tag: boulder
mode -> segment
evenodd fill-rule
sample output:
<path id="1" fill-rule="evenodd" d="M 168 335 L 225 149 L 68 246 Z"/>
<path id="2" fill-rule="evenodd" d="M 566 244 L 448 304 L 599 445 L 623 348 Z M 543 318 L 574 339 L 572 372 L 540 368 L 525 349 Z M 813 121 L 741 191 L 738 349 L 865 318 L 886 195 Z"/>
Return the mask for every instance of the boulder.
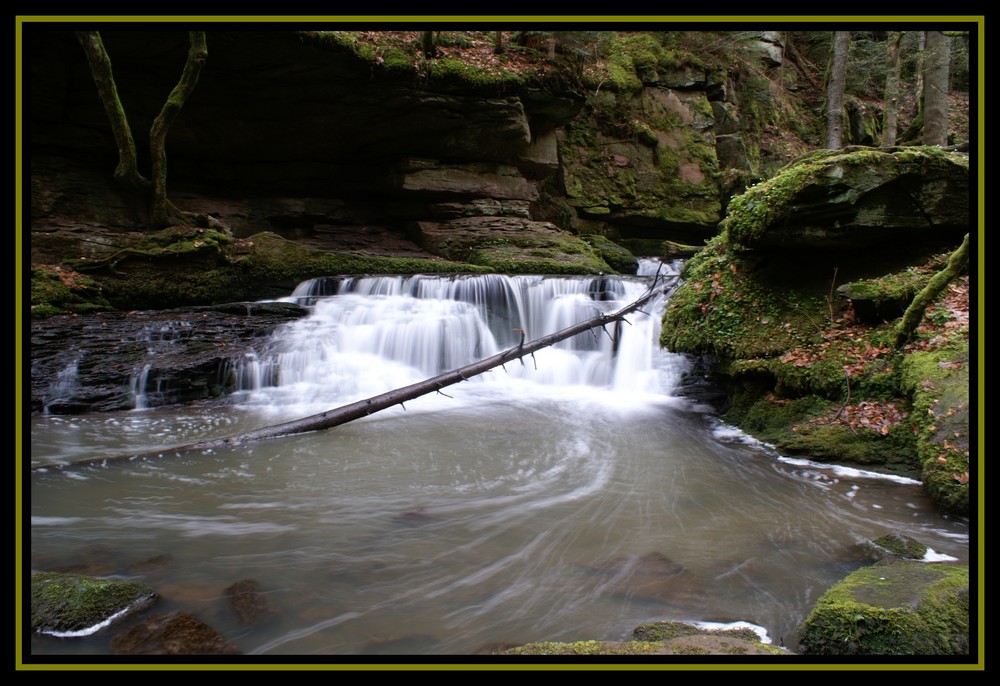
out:
<path id="1" fill-rule="evenodd" d="M 230 641 L 225 636 L 190 613 L 174 613 L 154 614 L 111 638 L 111 647 L 115 655 L 229 655 L 240 654 L 238 647 Z"/>
<path id="2" fill-rule="evenodd" d="M 86 575 L 55 572 L 39 572 L 31 576 L 31 627 L 34 632 L 64 637 L 89 635 L 116 621 L 150 606 L 156 598 L 156 594 L 143 583 L 128 579 L 95 577 Z"/>
<path id="3" fill-rule="evenodd" d="M 823 150 L 808 154 L 787 166 L 776 176 L 752 187 L 730 203 L 724 225 L 730 239 L 744 250 L 848 248 L 859 251 L 871 247 L 936 238 L 943 243 L 960 241 L 971 223 L 969 185 L 969 155 L 932 147 L 904 148 L 891 151 L 856 147 L 837 151 Z"/>
<path id="4" fill-rule="evenodd" d="M 807 655 L 969 655 L 970 627 L 969 571 L 967 566 L 917 562 L 906 560 L 887 560 L 857 570 L 823 594 L 801 627 L 800 650 Z"/>

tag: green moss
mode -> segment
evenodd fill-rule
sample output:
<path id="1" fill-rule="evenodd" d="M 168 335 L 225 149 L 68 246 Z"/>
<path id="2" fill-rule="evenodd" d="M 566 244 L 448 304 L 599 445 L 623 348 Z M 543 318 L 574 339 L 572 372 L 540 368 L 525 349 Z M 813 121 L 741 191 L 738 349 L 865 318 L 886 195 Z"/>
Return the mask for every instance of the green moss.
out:
<path id="1" fill-rule="evenodd" d="M 869 300 L 878 305 L 893 302 L 909 302 L 917 292 L 925 286 L 934 271 L 934 264 L 930 264 L 920 267 L 910 267 L 902 271 L 870 279 L 865 279 L 851 282 L 842 286 L 840 292 L 846 297 L 852 300 Z M 936 267 L 942 267 L 944 262 Z"/>
<path id="2" fill-rule="evenodd" d="M 818 333 L 816 322 L 822 320 L 825 306 L 820 298 L 811 298 L 791 285 L 780 287 L 762 284 L 751 276 L 751 267 L 735 254 L 729 252 L 723 235 L 709 240 L 705 248 L 686 263 L 682 275 L 684 282 L 671 296 L 664 315 L 660 341 L 662 346 L 674 352 L 717 355 L 729 359 L 769 357 L 814 340 Z"/>
<path id="3" fill-rule="evenodd" d="M 896 557 L 917 560 L 922 559 L 926 554 L 928 549 L 927 546 L 908 536 L 893 533 L 882 536 L 872 542 L 875 546 Z"/>
<path id="4" fill-rule="evenodd" d="M 463 85 L 476 88 L 487 88 L 492 89 L 514 87 L 525 83 L 526 75 L 520 72 L 510 69 L 486 69 L 456 58 L 441 58 L 423 61 L 422 66 L 426 75 L 430 80 Z"/>
<path id="5" fill-rule="evenodd" d="M 575 274 L 617 273 L 592 247 L 577 237 L 557 238 L 536 238 L 529 235 L 506 240 L 482 242 L 471 247 L 467 260 L 469 264 L 479 266 L 486 270 L 502 273 Z"/>
<path id="6" fill-rule="evenodd" d="M 967 655 L 969 648 L 969 586 L 968 567 L 962 566 L 895 561 L 859 569 L 823 594 L 803 624 L 800 645 L 807 655 Z"/>
<path id="7" fill-rule="evenodd" d="M 374 47 L 360 39 L 356 32 L 344 31 L 303 31 L 299 34 L 306 40 L 310 41 L 314 44 L 343 51 L 365 62 L 376 62 L 377 56 Z"/>
<path id="8" fill-rule="evenodd" d="M 152 602 L 155 596 L 151 589 L 139 582 L 51 572 L 33 574 L 31 581 L 31 626 L 34 631 L 65 633 L 89 629 L 126 610 L 139 608 Z"/>
<path id="9" fill-rule="evenodd" d="M 738 248 L 752 245 L 772 226 L 786 219 L 794 207 L 794 201 L 804 189 L 826 176 L 837 176 L 839 166 L 856 166 L 871 170 L 873 174 L 896 176 L 908 173 L 925 173 L 927 168 L 953 164 L 952 156 L 934 148 L 909 149 L 902 151 L 888 152 L 871 148 L 842 150 L 819 150 L 808 153 L 782 168 L 774 177 L 753 186 L 739 196 L 730 201 L 724 226 L 731 242 Z M 920 169 L 907 169 L 917 165 Z"/>
<path id="10" fill-rule="evenodd" d="M 383 66 L 386 71 L 413 71 L 417 58 L 415 52 L 410 52 L 398 47 L 394 47 L 386 50 L 383 56 Z"/>
<path id="11" fill-rule="evenodd" d="M 42 318 L 66 312 L 78 314 L 113 309 L 103 292 L 100 283 L 93 278 L 72 271 L 50 266 L 37 266 L 31 269 L 30 289 L 31 293 L 31 318 Z"/>
<path id="12" fill-rule="evenodd" d="M 578 656 L 595 655 L 644 655 L 655 654 L 662 649 L 662 644 L 653 642 L 634 641 L 616 644 L 591 640 L 572 642 L 542 642 L 530 643 L 498 653 L 504 655 L 526 656 L 531 655 L 574 655 Z"/>
<path id="13" fill-rule="evenodd" d="M 936 342 L 939 347 L 911 352 L 902 363 L 902 387 L 913 396 L 913 421 L 918 430 L 917 453 L 922 465 L 922 478 L 925 490 L 945 512 L 965 516 L 969 515 L 971 479 L 969 418 L 970 400 L 969 354 L 967 332 L 956 331 Z"/>
<path id="14" fill-rule="evenodd" d="M 596 251 L 608 266 L 617 273 L 630 274 L 636 273 L 638 265 L 635 255 L 625 248 L 610 240 L 605 237 L 597 235 L 582 236 L 582 239 Z"/>
<path id="15" fill-rule="evenodd" d="M 704 62 L 692 52 L 679 46 L 667 44 L 669 36 L 645 32 L 614 34 L 601 45 L 601 58 L 584 72 L 584 85 L 592 89 L 609 88 L 621 93 L 634 93 L 640 91 L 644 82 L 655 82 L 666 70 L 687 66 L 704 67 Z"/>
<path id="16" fill-rule="evenodd" d="M 130 253 L 125 260 L 119 260 L 113 272 L 91 275 L 106 300 L 113 309 L 158 309 L 284 296 L 305 279 L 336 274 L 455 273 L 482 273 L 490 271 L 488 267 L 442 260 L 367 256 L 319 251 L 269 232 L 251 236 L 252 251 L 236 254 L 227 249 L 206 263 L 197 258 L 190 260 L 158 251 L 151 251 L 151 255 Z"/>

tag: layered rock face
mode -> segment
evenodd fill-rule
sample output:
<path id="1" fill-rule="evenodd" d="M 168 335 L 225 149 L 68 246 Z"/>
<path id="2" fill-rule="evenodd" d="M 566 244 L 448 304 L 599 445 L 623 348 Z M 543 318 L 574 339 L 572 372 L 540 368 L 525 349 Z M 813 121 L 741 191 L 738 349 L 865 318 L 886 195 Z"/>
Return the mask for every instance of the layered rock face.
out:
<path id="1" fill-rule="evenodd" d="M 491 241 L 495 231 L 552 229 L 577 234 L 599 233 L 617 239 L 641 238 L 701 243 L 721 220 L 720 169 L 749 166 L 741 149 L 732 88 L 702 69 L 647 70 L 633 91 L 582 94 L 566 85 L 499 87 L 421 78 L 412 70 L 385 70 L 337 46 L 319 43 L 298 32 L 269 31 L 208 31 L 208 59 L 195 89 L 168 133 L 169 196 L 180 209 L 212 215 L 241 238 L 266 230 L 296 239 L 339 230 L 376 227 L 407 236 L 422 249 L 439 255 L 432 233 L 461 231 L 476 240 Z M 143 225 L 142 209 L 124 200 L 109 183 L 117 151 L 81 49 L 72 32 L 36 30 L 27 35 L 31 58 L 32 229 L 39 232 L 66 228 L 131 230 Z M 181 72 L 188 45 L 185 31 L 102 31 L 120 95 L 143 163 L 150 125 Z M 620 122 L 608 113 L 630 112 Z"/>

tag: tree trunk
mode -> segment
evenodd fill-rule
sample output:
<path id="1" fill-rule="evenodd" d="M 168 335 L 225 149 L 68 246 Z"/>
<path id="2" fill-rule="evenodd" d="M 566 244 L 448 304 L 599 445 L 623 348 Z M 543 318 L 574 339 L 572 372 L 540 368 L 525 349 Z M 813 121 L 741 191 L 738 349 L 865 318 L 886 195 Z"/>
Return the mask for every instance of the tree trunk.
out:
<path id="1" fill-rule="evenodd" d="M 928 31 L 926 40 L 924 82 L 924 128 L 922 140 L 923 144 L 944 146 L 948 145 L 948 103 L 950 72 L 950 56 L 951 38 L 938 31 Z"/>
<path id="2" fill-rule="evenodd" d="M 115 180 L 133 192 L 147 192 L 151 183 L 138 171 L 136 148 L 129 124 L 118 94 L 113 75 L 111 62 L 99 32 L 76 32 L 77 38 L 85 53 L 93 79 L 110 124 L 115 139 L 119 160 L 113 176 Z"/>
<path id="3" fill-rule="evenodd" d="M 163 228 L 177 222 L 183 215 L 167 200 L 166 189 L 167 163 L 165 147 L 167 133 L 196 84 L 202 68 L 207 58 L 207 49 L 205 32 L 193 32 L 189 33 L 190 46 L 186 63 L 180 79 L 170 94 L 152 125 L 150 133 L 150 150 L 152 162 L 152 174 L 153 192 L 150 222 L 154 228 Z"/>
<path id="4" fill-rule="evenodd" d="M 32 468 L 32 471 L 48 471 L 105 464 L 215 449 L 236 447 L 269 439 L 332 428 L 419 397 L 435 392 L 510 362 L 519 361 L 524 364 L 523 357 L 583 332 L 615 322 L 625 321 L 626 316 L 642 307 L 661 292 L 656 287 L 659 280 L 658 274 L 647 292 L 633 303 L 614 313 L 599 315 L 528 343 L 524 342 L 525 333 L 521 331 L 522 339 L 519 345 L 490 357 L 417 383 L 321 413 L 226 438 L 212 439 L 193 444 L 132 455 L 94 458 L 65 465 L 53 465 Z"/>
<path id="5" fill-rule="evenodd" d="M 850 32 L 842 31 L 835 31 L 833 35 L 833 44 L 830 74 L 827 91 L 827 149 L 838 149 L 843 147 L 843 97 L 845 89 L 847 60 L 850 37 Z"/>
<path id="6" fill-rule="evenodd" d="M 434 33 L 433 31 L 421 31 L 421 46 L 423 54 L 426 59 L 430 59 L 436 57 L 436 49 Z"/>
<path id="7" fill-rule="evenodd" d="M 898 120 L 898 107 L 900 72 L 899 52 L 903 34 L 901 31 L 893 31 L 889 33 L 887 43 L 886 66 L 887 73 L 884 100 L 884 106 L 881 143 L 882 147 L 893 147 L 896 143 Z"/>
<path id="8" fill-rule="evenodd" d="M 917 35 L 917 51 L 915 63 L 916 84 L 915 88 L 916 96 L 915 100 L 917 108 L 913 119 L 901 137 L 901 142 L 911 142 L 920 138 L 924 123 L 924 69 L 925 54 L 926 32 L 920 31 Z"/>
<path id="9" fill-rule="evenodd" d="M 895 345 L 898 349 L 911 339 L 921 321 L 928 306 L 932 304 L 954 278 L 965 268 L 968 258 L 969 235 L 966 234 L 960 247 L 953 252 L 944 268 L 935 274 L 909 305 L 895 331 Z"/>

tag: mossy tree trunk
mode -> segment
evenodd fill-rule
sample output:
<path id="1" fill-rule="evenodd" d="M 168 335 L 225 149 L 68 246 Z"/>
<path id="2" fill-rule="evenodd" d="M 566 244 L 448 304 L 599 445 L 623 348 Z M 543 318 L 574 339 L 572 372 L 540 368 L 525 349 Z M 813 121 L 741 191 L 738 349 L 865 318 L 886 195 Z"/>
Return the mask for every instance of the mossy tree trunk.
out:
<path id="1" fill-rule="evenodd" d="M 99 32 L 93 31 L 86 32 L 82 31 L 75 34 L 85 53 L 93 79 L 110 124 L 118 151 L 119 161 L 113 176 L 116 181 L 133 192 L 146 192 L 150 187 L 150 182 L 138 170 L 136 148 L 130 127 L 115 84 L 111 62 Z"/>
<path id="2" fill-rule="evenodd" d="M 169 201 L 166 194 L 167 160 L 165 146 L 167 133 L 196 84 L 207 57 L 207 48 L 205 32 L 192 30 L 189 34 L 190 45 L 185 67 L 177 84 L 171 92 L 158 115 L 155 119 L 150 130 L 150 149 L 152 164 L 152 176 L 153 192 L 149 223 L 155 228 L 162 228 L 183 220 L 182 215 Z"/>
<path id="3" fill-rule="evenodd" d="M 886 80 L 881 143 L 882 147 L 893 147 L 896 143 L 898 120 L 898 108 L 900 77 L 900 66 L 899 53 L 903 35 L 902 31 L 890 31 L 887 41 L 886 64 Z"/>
<path id="4" fill-rule="evenodd" d="M 131 192 L 141 195 L 149 204 L 149 223 L 152 228 L 163 228 L 170 225 L 187 223 L 185 216 L 168 201 L 166 193 L 167 167 L 165 145 L 167 133 L 196 84 L 207 57 L 207 44 L 205 32 L 189 32 L 190 45 L 186 63 L 178 83 L 171 92 L 150 130 L 150 151 L 152 163 L 151 181 L 138 171 L 136 148 L 126 114 L 118 95 L 110 60 L 99 32 L 77 32 L 76 35 L 84 51 L 103 106 L 112 129 L 119 155 L 119 162 L 113 177 Z"/>
<path id="5" fill-rule="evenodd" d="M 954 278 L 960 274 L 967 264 L 968 257 L 969 235 L 966 234 L 962 243 L 951 255 L 946 266 L 934 275 L 923 289 L 916 296 L 905 312 L 895 331 L 895 345 L 898 349 L 911 339 L 924 315 L 925 311 L 937 298 Z"/>

